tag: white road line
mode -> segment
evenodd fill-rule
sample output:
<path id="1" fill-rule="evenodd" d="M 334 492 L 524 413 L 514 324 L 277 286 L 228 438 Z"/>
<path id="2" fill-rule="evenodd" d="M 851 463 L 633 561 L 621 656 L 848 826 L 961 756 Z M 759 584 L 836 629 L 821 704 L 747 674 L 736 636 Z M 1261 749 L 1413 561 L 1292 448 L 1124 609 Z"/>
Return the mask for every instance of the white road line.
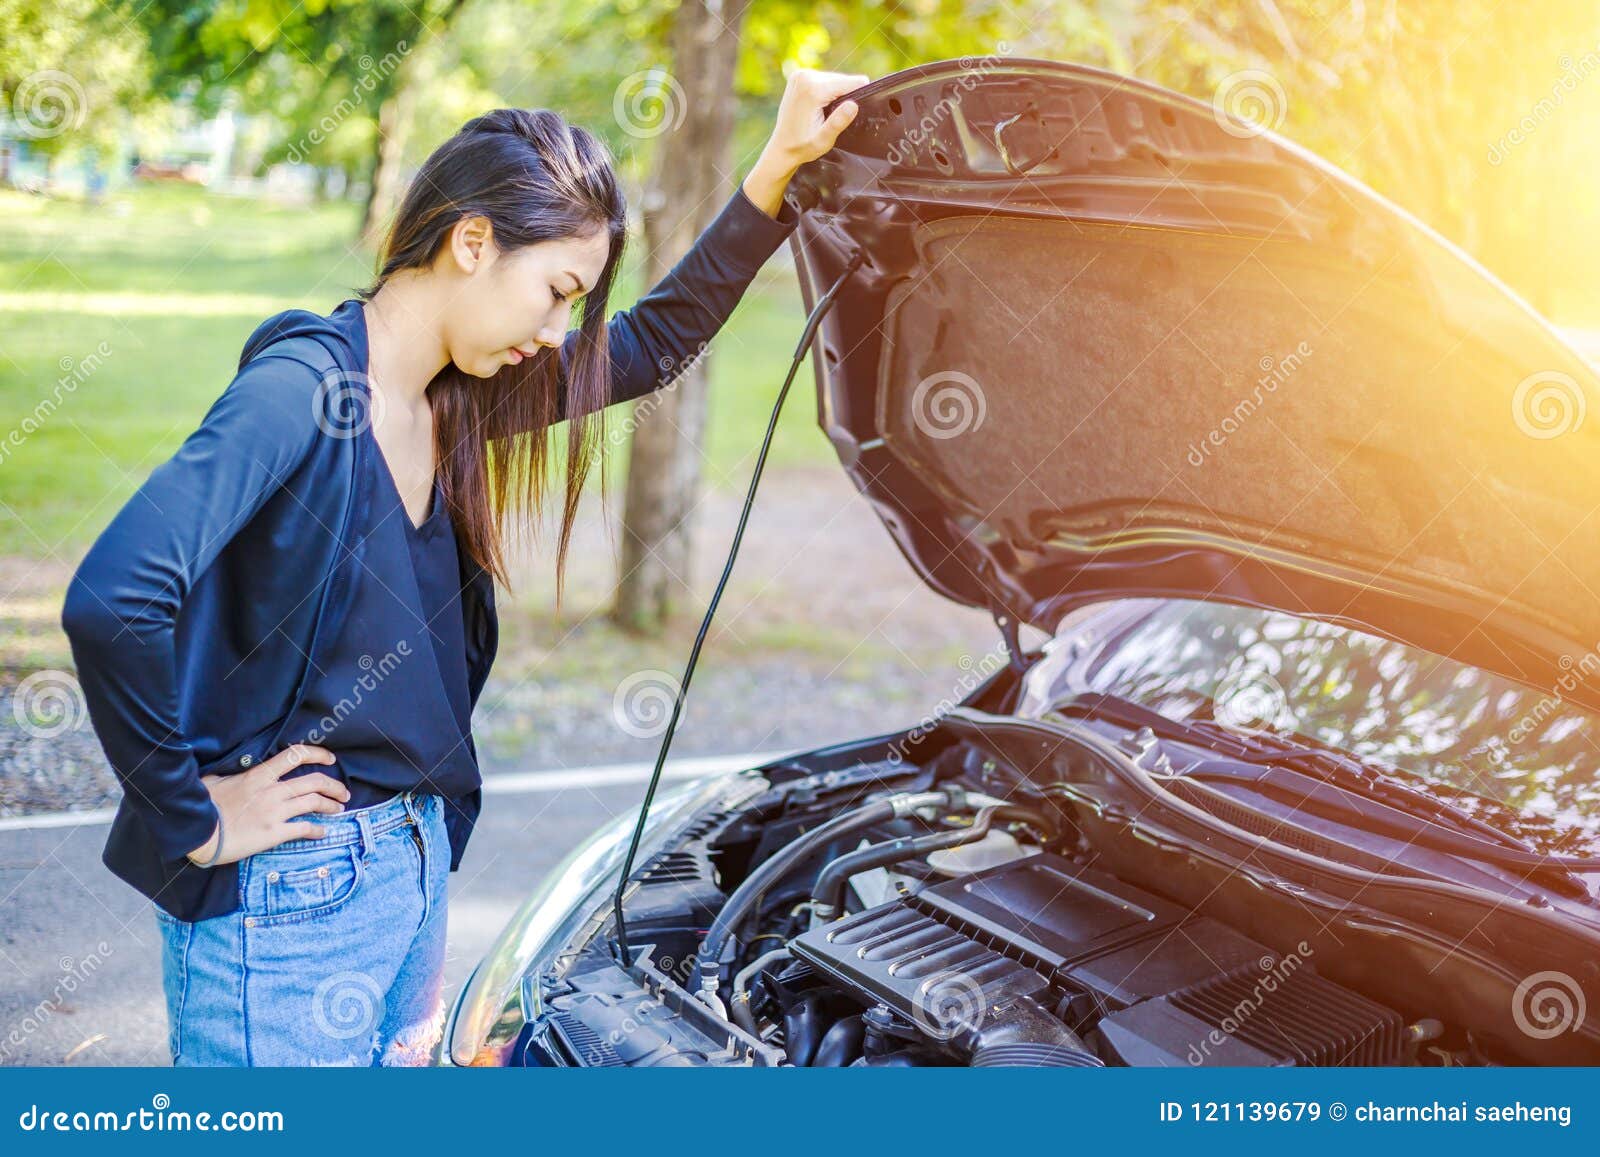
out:
<path id="1" fill-rule="evenodd" d="M 110 823 L 115 814 L 114 807 L 86 811 L 45 813 L 12 817 L 0 817 L 0 831 L 85 826 Z"/>
<path id="2" fill-rule="evenodd" d="M 558 791 L 579 787 L 596 787 L 647 782 L 654 765 L 654 760 L 647 762 L 621 763 L 566 769 L 553 769 L 492 775 L 484 778 L 484 794 Z M 794 753 L 787 751 L 770 751 L 670 760 L 663 767 L 662 779 L 683 779 L 730 772 L 761 766 L 783 756 Z"/>
<path id="3" fill-rule="evenodd" d="M 613 786 L 647 782 L 654 765 L 654 760 L 647 762 L 618 763 L 572 768 L 552 768 L 484 776 L 484 794 L 518 794 Z M 693 778 L 761 766 L 791 752 L 769 751 L 669 760 L 663 767 L 662 780 Z M 0 818 L 0 832 L 9 831 L 109 824 L 116 813 L 115 807 L 92 810 L 61 812 Z"/>

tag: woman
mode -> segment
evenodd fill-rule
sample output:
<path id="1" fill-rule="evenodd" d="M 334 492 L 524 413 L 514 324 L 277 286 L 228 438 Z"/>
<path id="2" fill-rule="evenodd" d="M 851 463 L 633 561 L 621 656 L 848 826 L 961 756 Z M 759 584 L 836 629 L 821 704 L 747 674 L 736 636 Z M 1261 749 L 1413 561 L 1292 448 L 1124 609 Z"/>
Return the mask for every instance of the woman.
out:
<path id="1" fill-rule="evenodd" d="M 482 798 L 469 720 L 495 652 L 494 580 L 505 578 L 502 532 L 536 517 L 545 496 L 546 427 L 567 421 L 557 594 L 581 486 L 600 444 L 594 412 L 668 384 L 720 328 L 758 269 L 796 224 L 782 194 L 797 167 L 827 151 L 857 111 L 848 100 L 825 119 L 823 108 L 868 78 L 803 70 L 790 76 L 767 147 L 717 217 L 673 271 L 631 310 L 605 317 L 625 238 L 624 203 L 603 145 L 553 112 L 501 109 L 472 120 L 430 156 L 409 188 L 388 236 L 377 281 L 325 316 L 294 309 L 265 320 L 246 343 L 237 375 L 176 454 L 153 473 L 92 546 L 69 586 L 62 617 L 95 729 L 125 790 L 102 859 L 152 901 L 162 940 L 170 1046 L 175 1064 L 426 1064 L 441 1031 L 447 873 L 458 868 Z"/>

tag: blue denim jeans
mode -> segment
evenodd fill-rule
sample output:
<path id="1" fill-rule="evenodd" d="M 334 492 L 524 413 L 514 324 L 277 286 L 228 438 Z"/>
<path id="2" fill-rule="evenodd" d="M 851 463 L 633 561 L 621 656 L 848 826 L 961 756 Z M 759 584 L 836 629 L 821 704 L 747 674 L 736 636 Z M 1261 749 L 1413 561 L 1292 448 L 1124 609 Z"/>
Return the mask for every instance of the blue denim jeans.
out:
<path id="1" fill-rule="evenodd" d="M 187 1066 L 427 1065 L 442 1030 L 447 885 L 450 851 L 440 795 L 408 792 L 376 805 L 335 814 L 308 814 L 327 829 L 322 838 L 293 840 L 240 860 L 240 909 L 193 923 L 154 907 L 163 942 L 163 979 L 173 1064 Z"/>

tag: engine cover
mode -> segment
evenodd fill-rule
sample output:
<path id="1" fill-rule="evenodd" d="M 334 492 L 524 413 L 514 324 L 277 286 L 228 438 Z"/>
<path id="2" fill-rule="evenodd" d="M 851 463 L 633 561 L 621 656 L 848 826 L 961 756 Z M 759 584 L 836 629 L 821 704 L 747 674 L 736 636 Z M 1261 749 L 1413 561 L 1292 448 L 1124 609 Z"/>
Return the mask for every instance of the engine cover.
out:
<path id="1" fill-rule="evenodd" d="M 1086 1034 L 1106 1062 L 1137 1065 L 1359 1065 L 1399 1063 L 1404 1043 L 1405 1024 L 1400 1014 L 1321 977 L 1299 957 L 1287 958 L 1209 918 L 1199 916 L 1112 877 L 1046 853 L 952 880 L 806 932 L 791 942 L 793 953 L 870 1003 L 884 1003 L 934 1041 L 945 1041 L 992 1011 L 1022 1000 L 1053 1006 L 1070 1028 Z"/>

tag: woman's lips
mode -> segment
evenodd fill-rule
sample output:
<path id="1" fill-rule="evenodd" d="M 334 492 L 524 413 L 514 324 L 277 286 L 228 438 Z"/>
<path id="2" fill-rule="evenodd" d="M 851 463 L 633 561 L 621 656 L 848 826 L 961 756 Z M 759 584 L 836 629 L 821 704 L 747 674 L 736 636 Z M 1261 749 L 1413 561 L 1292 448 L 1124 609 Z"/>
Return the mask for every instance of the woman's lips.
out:
<path id="1" fill-rule="evenodd" d="M 513 348 L 509 351 L 511 359 L 510 364 L 515 365 L 524 359 L 524 355 L 518 350 Z"/>

